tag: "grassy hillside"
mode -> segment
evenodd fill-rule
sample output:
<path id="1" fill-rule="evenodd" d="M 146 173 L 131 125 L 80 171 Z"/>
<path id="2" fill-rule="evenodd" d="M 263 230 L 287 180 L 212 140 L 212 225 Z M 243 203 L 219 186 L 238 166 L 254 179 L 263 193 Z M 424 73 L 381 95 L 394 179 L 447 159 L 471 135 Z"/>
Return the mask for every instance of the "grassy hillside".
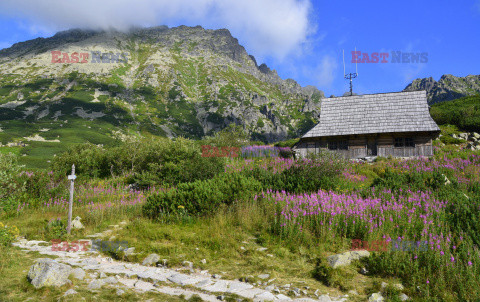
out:
<path id="1" fill-rule="evenodd" d="M 461 130 L 473 132 L 480 132 L 480 95 L 476 95 L 474 96 L 460 98 L 455 100 L 438 103 L 433 105 L 430 112 L 434 120 L 440 125 L 444 125 L 448 124 L 457 126 Z"/>

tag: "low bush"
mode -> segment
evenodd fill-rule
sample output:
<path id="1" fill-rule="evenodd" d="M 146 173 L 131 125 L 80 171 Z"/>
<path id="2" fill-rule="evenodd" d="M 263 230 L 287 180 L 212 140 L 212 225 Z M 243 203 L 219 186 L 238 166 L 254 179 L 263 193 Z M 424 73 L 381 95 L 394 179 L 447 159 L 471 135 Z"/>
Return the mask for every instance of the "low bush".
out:
<path id="1" fill-rule="evenodd" d="M 157 218 L 162 215 L 178 214 L 199 215 L 206 215 L 214 213 L 221 204 L 229 205 L 238 200 L 250 198 L 257 192 L 261 190 L 261 184 L 254 179 L 237 174 L 222 173 L 211 179 L 207 180 L 200 180 L 190 183 L 182 183 L 173 189 L 153 195 L 149 196 L 146 203 L 143 208 L 144 215 L 151 218 Z"/>
<path id="2" fill-rule="evenodd" d="M 354 273 L 346 270 L 345 268 L 333 268 L 328 265 L 327 261 L 323 258 L 318 258 L 316 264 L 316 265 L 312 273 L 312 277 L 321 282 L 327 286 L 332 287 L 337 287 L 343 290 L 347 290 L 352 289 L 352 286 L 347 282 L 354 277 Z"/>
<path id="3" fill-rule="evenodd" d="M 57 239 L 63 237 L 67 232 L 66 227 L 67 229 L 67 223 L 63 220 L 60 218 L 56 219 L 51 219 L 50 221 L 46 221 L 45 229 L 45 233 L 48 237 Z"/>
<path id="4" fill-rule="evenodd" d="M 0 200 L 2 200 L 14 193 L 18 193 L 25 190 L 25 184 L 19 182 L 17 177 L 21 170 L 19 165 L 17 163 L 17 156 L 11 153 L 5 154 L 0 153 Z"/>
<path id="5" fill-rule="evenodd" d="M 422 173 L 418 172 L 402 173 L 398 173 L 388 168 L 377 177 L 373 181 L 371 186 L 376 188 L 376 190 L 388 189 L 398 194 L 405 190 L 407 188 L 412 191 L 424 191 L 441 189 L 445 187 L 445 177 L 440 172 L 436 171 L 432 173 Z M 458 184 L 452 180 L 452 186 L 456 188 Z"/>
<path id="6" fill-rule="evenodd" d="M 468 131 L 473 131 L 480 132 L 480 95 L 475 95 L 457 99 L 455 100 L 438 103 L 432 106 L 431 111 L 432 118 L 440 125 L 448 124 L 457 126 L 459 128 Z"/>
<path id="7" fill-rule="evenodd" d="M 335 188 L 344 169 L 347 162 L 336 154 L 329 152 L 319 154 L 303 159 L 299 159 L 290 167 L 279 173 L 276 173 L 257 167 L 251 170 L 244 170 L 243 173 L 260 181 L 265 189 L 270 189 L 280 191 L 284 190 L 291 193 L 315 192 L 321 189 L 326 190 L 330 190 Z"/>
<path id="8" fill-rule="evenodd" d="M 174 140 L 164 138 L 160 139 L 151 138 L 138 141 L 130 141 L 119 146 L 107 149 L 90 144 L 76 146 L 54 159 L 53 170 L 58 171 L 64 175 L 69 174 L 73 163 L 75 165 L 77 174 L 92 177 L 124 176 L 128 175 L 128 182 L 136 183 L 142 188 L 155 185 L 174 185 L 184 182 L 191 182 L 197 180 L 208 179 L 225 170 L 225 163 L 223 158 L 209 157 L 203 157 L 199 146 L 193 141 L 181 138 Z"/>
<path id="9" fill-rule="evenodd" d="M 10 245 L 15 239 L 19 234 L 19 230 L 16 226 L 12 226 L 4 225 L 4 224 L 0 222 L 0 245 L 3 246 L 10 246 Z"/>

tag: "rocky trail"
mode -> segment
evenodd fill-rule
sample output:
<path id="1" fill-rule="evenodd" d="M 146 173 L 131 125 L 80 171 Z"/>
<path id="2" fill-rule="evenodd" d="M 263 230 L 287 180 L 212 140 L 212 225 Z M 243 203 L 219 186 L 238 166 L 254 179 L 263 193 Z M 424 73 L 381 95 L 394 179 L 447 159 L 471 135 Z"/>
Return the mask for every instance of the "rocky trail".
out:
<path id="1" fill-rule="evenodd" d="M 99 254 L 95 251 L 80 251 L 72 252 L 52 250 L 51 242 L 21 239 L 13 244 L 25 251 L 35 251 L 44 255 L 56 256 L 56 259 L 40 258 L 30 269 L 28 276 L 34 286 L 38 288 L 51 285 L 58 286 L 72 282 L 68 279 L 71 275 L 77 279 L 88 282 L 87 289 L 94 291 L 99 290 L 103 287 L 110 287 L 117 288 L 117 295 L 122 295 L 129 289 L 141 293 L 149 291 L 178 296 L 182 295 L 187 299 L 196 294 L 205 301 L 222 301 L 228 296 L 236 295 L 238 301 L 245 299 L 250 299 L 254 301 L 348 301 L 348 295 L 333 298 L 326 295 L 320 295 L 316 292 L 309 297 L 304 289 L 292 288 L 288 285 L 278 286 L 274 284 L 275 279 L 268 280 L 269 274 L 262 275 L 258 277 L 266 281 L 259 286 L 255 286 L 249 283 L 236 280 L 224 280 L 218 275 L 212 275 L 205 271 L 194 270 L 190 262 L 186 273 L 184 268 L 168 268 L 164 265 L 152 266 L 160 262 L 159 256 L 155 254 L 149 255 L 142 264 L 117 261 Z M 87 237 L 101 238 L 112 235 L 112 230 L 107 230 L 102 233 L 91 235 Z M 78 294 L 74 289 L 67 290 L 65 295 Z M 114 228 L 122 228 L 117 224 Z"/>

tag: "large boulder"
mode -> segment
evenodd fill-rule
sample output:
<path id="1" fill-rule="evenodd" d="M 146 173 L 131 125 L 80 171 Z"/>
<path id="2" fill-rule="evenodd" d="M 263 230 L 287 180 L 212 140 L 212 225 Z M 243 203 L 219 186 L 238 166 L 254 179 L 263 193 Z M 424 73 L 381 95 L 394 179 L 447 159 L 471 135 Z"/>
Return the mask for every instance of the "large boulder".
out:
<path id="1" fill-rule="evenodd" d="M 72 273 L 73 277 L 79 280 L 83 280 L 85 278 L 86 274 L 86 272 L 81 268 L 75 268 L 74 270 L 73 268 L 71 275 Z"/>
<path id="2" fill-rule="evenodd" d="M 370 255 L 369 251 L 363 250 L 359 250 L 357 251 L 352 251 L 334 255 L 330 256 L 327 257 L 327 261 L 332 268 L 336 268 L 342 266 L 348 265 L 354 260 L 358 260 L 364 257 L 369 257 Z"/>
<path id="3" fill-rule="evenodd" d="M 150 254 L 143 260 L 142 265 L 148 266 L 153 265 L 155 266 L 160 260 L 160 256 L 156 254 Z"/>
<path id="4" fill-rule="evenodd" d="M 62 286 L 70 281 L 68 278 L 72 271 L 72 267 L 65 264 L 59 263 L 53 259 L 47 258 L 37 259 L 37 262 L 33 265 L 31 267 L 28 273 L 28 278 L 29 280 L 35 288 L 40 288 L 46 286 Z"/>

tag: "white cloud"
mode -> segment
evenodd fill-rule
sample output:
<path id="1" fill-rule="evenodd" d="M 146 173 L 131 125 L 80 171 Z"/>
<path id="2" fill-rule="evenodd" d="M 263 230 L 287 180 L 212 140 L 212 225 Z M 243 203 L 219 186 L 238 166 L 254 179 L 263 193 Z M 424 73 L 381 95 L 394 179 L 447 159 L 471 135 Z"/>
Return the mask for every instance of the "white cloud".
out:
<path id="1" fill-rule="evenodd" d="M 333 56 L 329 54 L 326 54 L 321 57 L 316 67 L 312 69 L 305 69 L 304 74 L 309 77 L 315 79 L 315 85 L 321 89 L 330 88 L 336 76 L 337 72 L 336 73 L 338 66 L 337 59 Z"/>
<path id="2" fill-rule="evenodd" d="M 0 5 L 0 12 L 5 15 L 24 18 L 36 26 L 54 31 L 75 28 L 107 29 L 112 28 L 124 30 L 132 26 L 178 25 L 182 24 L 201 25 L 208 28 L 228 28 L 241 42 L 246 44 L 248 50 L 257 56 L 273 56 L 278 59 L 283 59 L 286 55 L 298 53 L 315 27 L 310 20 L 311 7 L 310 0 L 174 0 L 89 0 L 77 1 L 55 0 L 1 0 Z"/>

